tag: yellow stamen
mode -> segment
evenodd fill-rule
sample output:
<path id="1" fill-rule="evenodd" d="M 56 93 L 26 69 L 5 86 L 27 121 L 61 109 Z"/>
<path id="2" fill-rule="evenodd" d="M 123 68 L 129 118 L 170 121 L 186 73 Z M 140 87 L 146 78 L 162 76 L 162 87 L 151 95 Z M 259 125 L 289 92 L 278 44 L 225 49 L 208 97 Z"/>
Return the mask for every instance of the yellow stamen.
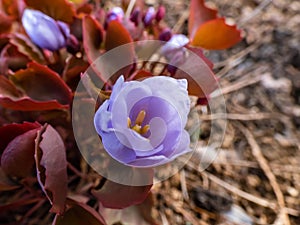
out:
<path id="1" fill-rule="evenodd" d="M 141 110 L 138 115 L 135 121 L 135 124 L 140 125 L 141 125 L 145 118 L 146 114 L 147 113 L 143 110 Z"/>
<path id="2" fill-rule="evenodd" d="M 144 134 L 148 132 L 150 128 L 150 125 L 144 125 L 146 126 L 142 127 L 141 132 L 141 134 Z"/>
<path id="3" fill-rule="evenodd" d="M 129 128 L 142 135 L 147 133 L 149 131 L 150 127 L 150 125 L 146 125 L 142 127 L 142 125 L 141 125 L 143 122 L 145 118 L 146 114 L 147 113 L 143 110 L 141 110 L 138 115 L 135 121 L 135 125 L 133 127 L 132 124 L 131 120 L 128 116 L 127 120 L 127 124 L 128 128 Z"/>
<path id="4" fill-rule="evenodd" d="M 128 128 L 131 128 L 131 120 L 128 116 L 127 120 L 127 124 Z"/>
<path id="5" fill-rule="evenodd" d="M 136 125 L 131 128 L 131 129 L 135 131 L 140 134 L 141 134 L 141 126 L 140 125 Z"/>

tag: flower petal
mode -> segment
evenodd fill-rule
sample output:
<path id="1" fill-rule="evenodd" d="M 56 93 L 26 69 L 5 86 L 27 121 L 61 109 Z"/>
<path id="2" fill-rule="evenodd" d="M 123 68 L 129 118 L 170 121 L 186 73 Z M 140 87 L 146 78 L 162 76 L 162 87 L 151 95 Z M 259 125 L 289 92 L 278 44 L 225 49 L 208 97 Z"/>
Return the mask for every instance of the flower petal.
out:
<path id="1" fill-rule="evenodd" d="M 182 34 L 176 34 L 171 37 L 171 38 L 161 49 L 161 54 L 165 56 L 166 58 L 170 60 L 177 51 L 181 51 L 183 47 L 187 45 L 189 42 L 189 38 Z"/>
<path id="2" fill-rule="evenodd" d="M 122 144 L 119 140 L 117 136 L 114 132 L 107 132 L 109 133 L 104 133 L 100 136 L 102 137 L 102 142 L 105 149 L 110 156 L 116 160 L 124 164 L 124 163 L 127 164 L 135 160 L 136 159 L 136 155 L 134 151 L 134 150 L 128 148 Z"/>
<path id="3" fill-rule="evenodd" d="M 107 111 L 109 103 L 109 102 L 107 99 L 99 108 L 96 113 L 94 119 L 94 125 L 96 130 L 98 134 L 102 135 L 104 132 L 108 132 L 112 130 L 110 128 L 109 130 L 108 124 L 111 119 L 111 113 Z"/>
<path id="4" fill-rule="evenodd" d="M 22 19 L 22 23 L 28 35 L 34 43 L 40 47 L 53 51 L 57 50 L 62 47 L 64 47 L 66 43 L 66 39 L 62 32 L 63 29 L 64 34 L 69 33 L 69 29 L 66 25 L 64 26 L 61 21 L 59 26 L 63 28 L 61 30 L 56 21 L 50 17 L 37 10 L 25 9 L 23 15 Z"/>
<path id="5" fill-rule="evenodd" d="M 178 146 L 177 146 L 175 151 L 169 157 L 170 160 L 173 160 L 179 156 L 190 152 L 192 151 L 189 146 L 190 144 L 190 137 L 189 133 L 185 130 L 183 130 L 181 136 Z"/>
<path id="6" fill-rule="evenodd" d="M 187 116 L 190 110 L 190 101 L 187 90 L 185 87 L 187 87 L 187 82 L 185 79 L 179 80 L 177 80 L 173 78 L 163 76 L 160 76 L 156 77 L 152 77 L 144 80 L 141 82 L 147 85 L 151 88 L 153 95 L 161 98 L 164 99 L 169 102 L 174 106 L 181 117 L 182 125 L 184 127 L 187 121 Z"/>
<path id="7" fill-rule="evenodd" d="M 129 165 L 142 168 L 145 167 L 153 167 L 164 164 L 165 163 L 169 161 L 170 160 L 166 157 L 162 155 L 154 155 L 156 156 L 152 156 L 144 158 L 138 158 L 134 161 L 130 163 L 129 164 Z"/>

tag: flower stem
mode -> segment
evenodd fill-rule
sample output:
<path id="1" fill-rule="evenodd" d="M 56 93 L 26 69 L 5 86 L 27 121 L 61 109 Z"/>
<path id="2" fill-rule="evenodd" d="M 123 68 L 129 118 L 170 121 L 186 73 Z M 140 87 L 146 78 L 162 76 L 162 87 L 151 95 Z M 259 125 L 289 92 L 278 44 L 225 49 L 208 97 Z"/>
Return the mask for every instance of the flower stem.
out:
<path id="1" fill-rule="evenodd" d="M 127 8 L 125 15 L 126 18 L 129 18 L 130 15 L 136 2 L 136 0 L 131 0 Z"/>

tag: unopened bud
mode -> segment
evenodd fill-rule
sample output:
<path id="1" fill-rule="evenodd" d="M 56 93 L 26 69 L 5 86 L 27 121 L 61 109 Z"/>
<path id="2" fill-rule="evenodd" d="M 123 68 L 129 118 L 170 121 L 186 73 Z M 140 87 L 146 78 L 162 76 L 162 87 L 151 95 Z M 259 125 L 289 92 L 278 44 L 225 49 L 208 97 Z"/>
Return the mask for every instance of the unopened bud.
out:
<path id="1" fill-rule="evenodd" d="M 159 22 L 164 18 L 166 11 L 164 6 L 159 6 L 158 10 L 157 10 L 155 18 L 157 22 Z"/>
<path id="2" fill-rule="evenodd" d="M 159 35 L 159 40 L 163 41 L 167 41 L 166 42 L 170 40 L 172 36 L 172 33 L 170 29 L 169 28 L 165 28 Z"/>
<path id="3" fill-rule="evenodd" d="M 155 11 L 154 7 L 149 7 L 145 15 L 143 20 L 144 24 L 146 27 L 150 25 L 155 17 Z"/>
<path id="4" fill-rule="evenodd" d="M 139 8 L 135 8 L 131 14 L 130 17 L 130 19 L 137 27 L 138 25 L 141 20 L 141 10 Z"/>
<path id="5" fill-rule="evenodd" d="M 74 35 L 70 35 L 68 39 L 67 38 L 67 42 L 66 47 L 68 52 L 74 55 L 80 51 L 80 45 L 77 39 Z"/>

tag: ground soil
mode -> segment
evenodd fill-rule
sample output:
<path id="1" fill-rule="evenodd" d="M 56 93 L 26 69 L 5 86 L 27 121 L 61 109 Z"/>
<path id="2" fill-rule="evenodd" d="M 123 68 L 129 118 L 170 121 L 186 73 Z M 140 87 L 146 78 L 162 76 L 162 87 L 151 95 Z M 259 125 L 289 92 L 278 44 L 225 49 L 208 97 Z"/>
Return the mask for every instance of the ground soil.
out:
<path id="1" fill-rule="evenodd" d="M 216 74 L 220 79 L 221 88 L 226 102 L 228 121 L 224 140 L 217 158 L 205 171 L 199 172 L 198 167 L 191 162 L 187 164 L 181 172 L 170 179 L 155 186 L 153 190 L 156 207 L 159 217 L 163 218 L 164 224 L 268 224 L 296 225 L 300 223 L 300 48 L 300 2 L 291 0 L 225 0 L 221 1 L 213 0 L 206 3 L 218 8 L 220 15 L 225 16 L 230 22 L 234 21 L 243 32 L 244 37 L 241 43 L 228 50 L 207 52 L 207 56 L 215 63 Z M 186 32 L 188 9 L 188 1 L 178 1 L 164 0 L 163 3 L 167 5 L 167 22 L 179 32 Z M 203 123 L 199 141 L 205 141 L 209 135 L 209 126 L 211 118 L 203 116 Z"/>
<path id="2" fill-rule="evenodd" d="M 243 41 L 228 50 L 204 52 L 214 62 L 216 75 L 220 81 L 220 85 L 226 104 L 226 114 L 227 125 L 225 135 L 216 158 L 210 166 L 204 170 L 199 169 L 199 165 L 191 159 L 182 170 L 166 181 L 155 184 L 152 190 L 152 197 L 154 204 L 152 211 L 144 208 L 144 216 L 150 218 L 151 214 L 161 225 L 226 225 L 272 224 L 277 225 L 300 225 L 300 28 L 300 0 L 207 0 L 207 5 L 218 8 L 220 16 L 225 16 L 229 22 L 235 22 L 243 32 Z M 162 2 L 167 8 L 166 21 L 173 30 L 179 33 L 187 33 L 188 1 L 184 0 L 175 1 L 171 0 L 146 0 L 147 3 L 157 5 Z M 197 138 L 199 151 L 206 145 L 212 134 L 210 129 L 212 122 L 225 115 L 216 115 L 208 116 L 202 113 L 199 117 L 202 121 L 200 134 Z M 83 197 L 94 184 L 83 179 L 78 182 L 78 177 L 86 177 L 89 169 L 83 169 L 79 172 L 71 168 L 73 175 L 70 179 L 70 192 L 76 189 Z M 54 215 L 49 213 L 50 205 L 47 201 L 43 206 L 37 205 L 37 212 L 31 216 L 30 224 L 51 224 Z M 79 168 L 88 168 L 87 163 L 75 161 L 74 165 Z M 25 212 L 13 210 L 17 218 L 21 217 Z M 92 199 L 88 203 L 96 208 L 97 204 L 96 200 Z M 99 178 L 90 180 L 95 181 L 101 186 Z M 2 195 L 2 199 L 7 200 L 11 197 Z M 218 151 L 212 145 L 210 151 Z M 80 155 L 73 152 L 75 159 Z M 10 219 L 11 215 L 8 214 L 4 217 Z M 195 110 L 204 111 L 200 107 Z"/>

